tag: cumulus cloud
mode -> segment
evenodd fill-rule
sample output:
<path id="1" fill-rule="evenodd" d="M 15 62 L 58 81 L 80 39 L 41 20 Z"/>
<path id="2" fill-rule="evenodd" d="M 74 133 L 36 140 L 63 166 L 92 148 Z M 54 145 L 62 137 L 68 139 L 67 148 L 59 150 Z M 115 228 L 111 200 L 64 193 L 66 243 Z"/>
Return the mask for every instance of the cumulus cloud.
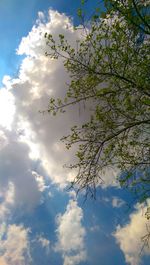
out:
<path id="1" fill-rule="evenodd" d="M 56 121 L 48 115 L 42 115 L 38 111 L 47 108 L 52 90 L 55 95 L 61 91 L 65 92 L 65 83 L 68 77 L 63 67 L 62 63 L 52 61 L 44 55 L 46 47 L 45 42 L 44 35 L 46 31 L 56 35 L 60 32 L 67 32 L 66 26 L 70 27 L 68 34 L 68 38 L 73 39 L 73 34 L 72 25 L 68 17 L 57 12 L 53 11 L 49 11 L 47 21 L 43 13 L 39 12 L 39 17 L 35 25 L 27 37 L 23 38 L 18 49 L 18 54 L 24 54 L 25 57 L 21 64 L 18 76 L 15 80 L 8 76 L 4 76 L 3 81 L 3 87 L 0 91 L 0 172 L 0 182 L 1 190 L 0 199 L 1 218 L 9 214 L 11 206 L 26 206 L 27 209 L 32 209 L 40 200 L 40 192 L 44 191 L 46 187 L 43 176 L 44 172 L 43 167 L 53 182 L 62 184 L 66 183 L 67 175 L 70 179 L 70 172 L 64 171 L 62 175 L 63 170 L 62 166 L 69 158 L 65 156 L 64 147 L 59 143 L 59 139 L 64 132 L 71 119 L 68 115 L 62 126 L 60 117 Z M 13 202 L 9 202 L 10 192 L 10 184 L 13 189 Z M 39 160 L 43 166 L 39 165 Z"/>
<path id="2" fill-rule="evenodd" d="M 68 205 L 64 214 L 57 217 L 57 222 L 58 226 L 57 230 L 58 242 L 55 250 L 61 252 L 64 260 L 64 265 L 74 265 L 78 264 L 82 261 L 86 261 L 86 253 L 84 243 L 84 238 L 86 233 L 84 228 L 82 225 L 83 214 L 82 209 L 78 206 L 76 201 L 74 200 L 70 200 Z"/>
<path id="3" fill-rule="evenodd" d="M 47 114 L 43 115 L 39 113 L 39 110 L 47 109 L 50 96 L 63 97 L 66 91 L 66 83 L 69 79 L 68 73 L 65 71 L 62 60 L 53 60 L 45 56 L 45 51 L 48 51 L 44 36 L 45 32 L 52 33 L 56 41 L 59 33 L 64 34 L 73 46 L 76 39 L 80 37 L 78 31 L 74 31 L 72 22 L 66 15 L 50 10 L 47 17 L 41 11 L 36 23 L 27 36 L 23 38 L 17 50 L 18 55 L 24 55 L 18 74 L 17 78 L 12 78 L 6 75 L 3 79 L 3 87 L 0 92 L 0 97 L 2 101 L 0 105 L 0 142 L 0 181 L 2 196 L 2 202 L 1 207 L 4 216 L 12 206 L 24 206 L 28 209 L 35 207 L 40 200 L 40 193 L 46 189 L 43 176 L 47 175 L 53 183 L 59 184 L 62 188 L 71 180 L 75 178 L 75 172 L 64 168 L 63 165 L 72 162 L 74 150 L 66 151 L 65 147 L 59 140 L 62 136 L 68 134 L 69 128 L 73 125 L 82 123 L 87 117 L 86 111 L 80 114 L 77 107 L 73 107 L 64 115 L 60 115 L 54 118 Z M 82 217 L 80 208 L 72 201 L 69 205 L 70 212 L 73 213 L 73 206 L 78 211 L 81 221 Z M 13 187 L 13 202 L 8 202 L 8 196 L 7 189 L 9 189 L 11 184 Z M 80 259 L 76 254 L 73 259 Z M 69 211 L 68 208 L 65 217 Z M 83 250 L 82 256 L 85 255 Z"/>
<path id="4" fill-rule="evenodd" d="M 41 11 L 37 23 L 32 29 L 28 36 L 23 38 L 17 52 L 22 55 L 22 54 L 26 55 L 21 64 L 19 74 L 17 79 L 12 79 L 12 93 L 15 97 L 16 111 L 18 115 L 15 118 L 15 125 L 17 129 L 25 133 L 24 141 L 29 145 L 32 150 L 35 148 L 34 154 L 38 152 L 37 158 L 42 159 L 43 166 L 46 170 L 52 181 L 61 185 L 65 185 L 67 181 L 74 178 L 74 174 L 75 173 L 63 168 L 63 164 L 69 164 L 71 155 L 67 153 L 63 144 L 59 142 L 59 139 L 69 131 L 70 126 L 75 123 L 79 123 L 83 117 L 79 116 L 77 108 L 75 113 L 72 109 L 65 115 L 54 118 L 47 114 L 43 115 L 39 113 L 39 110 L 47 109 L 50 96 L 54 96 L 59 97 L 65 95 L 66 83 L 69 77 L 63 66 L 62 60 L 55 61 L 45 56 L 45 52 L 47 49 L 46 42 L 44 36 L 45 32 L 52 33 L 57 40 L 59 33 L 64 34 L 73 44 L 79 33 L 73 31 L 73 27 L 72 23 L 68 17 L 55 11 L 50 10 L 47 19 Z M 27 137 L 27 131 L 30 132 Z"/>
<path id="5" fill-rule="evenodd" d="M 3 232 L 0 237 L 0 264 L 7 265 L 23 265 L 30 264 L 31 259 L 30 255 L 29 236 L 29 229 L 25 228 L 21 225 L 17 225 L 14 224 L 7 226 L 4 227 Z"/>
<path id="6" fill-rule="evenodd" d="M 55 11 L 49 10 L 48 17 L 47 17 L 41 12 L 39 13 L 39 17 L 28 36 L 23 38 L 17 50 L 18 54 L 24 54 L 25 56 L 20 68 L 18 79 L 12 81 L 13 94 L 15 99 L 18 116 L 16 120 L 17 126 L 19 126 L 25 130 L 27 124 L 29 124 L 28 131 L 30 130 L 31 134 L 34 134 L 34 139 L 25 142 L 32 148 L 37 146 L 36 153 L 39 153 L 39 157 L 42 161 L 43 166 L 50 177 L 52 181 L 64 187 L 68 181 L 72 181 L 74 179 L 76 172 L 65 169 L 62 165 L 72 163 L 74 159 L 74 150 L 66 151 L 65 146 L 59 140 L 62 136 L 67 135 L 72 125 L 84 123 L 88 116 L 88 110 L 82 110 L 80 114 L 79 113 L 78 106 L 73 106 L 63 115 L 59 115 L 56 117 L 52 117 L 48 114 L 40 115 L 39 110 L 47 109 L 50 97 L 63 97 L 65 94 L 67 85 L 65 84 L 69 82 L 69 77 L 63 65 L 62 59 L 56 60 L 51 59 L 45 56 L 45 51 L 49 52 L 44 36 L 45 32 L 51 33 L 56 41 L 57 41 L 59 33 L 64 34 L 71 45 L 75 45 L 76 39 L 81 38 L 81 33 L 78 31 L 74 31 L 72 22 L 65 14 L 61 14 Z M 117 184 L 114 177 L 117 173 L 115 169 L 110 168 L 104 174 L 104 188 L 110 185 L 116 186 Z M 21 126 L 20 119 L 23 121 Z"/>
<path id="7" fill-rule="evenodd" d="M 1 220 L 4 220 L 10 213 L 11 208 L 18 207 L 24 211 L 25 207 L 29 210 L 34 208 L 40 201 L 40 193 L 46 189 L 44 178 L 44 174 L 50 177 L 53 182 L 65 186 L 67 181 L 74 177 L 72 172 L 63 169 L 63 165 L 69 161 L 71 156 L 67 154 L 64 146 L 58 140 L 66 133 L 72 122 L 79 123 L 80 117 L 71 109 L 65 116 L 54 118 L 47 115 L 41 115 L 38 111 L 47 108 L 50 96 L 61 96 L 65 94 L 66 82 L 68 79 L 68 75 L 64 69 L 62 60 L 57 61 L 51 60 L 45 56 L 46 46 L 44 36 L 45 32 L 49 32 L 57 36 L 60 32 L 65 34 L 69 40 L 73 43 L 77 36 L 73 29 L 72 23 L 68 17 L 63 14 L 50 10 L 47 19 L 43 13 L 39 13 L 39 17 L 28 36 L 23 38 L 17 51 L 20 55 L 24 54 L 24 58 L 21 64 L 17 78 L 12 78 L 6 75 L 3 79 L 3 87 L 0 91 L 0 170 L 0 187 L 1 185 L 0 198 Z"/>
<path id="8" fill-rule="evenodd" d="M 62 60 L 53 60 L 45 56 L 45 51 L 49 51 L 44 38 L 45 31 L 52 34 L 57 41 L 59 33 L 64 34 L 73 46 L 77 38 L 79 38 L 79 32 L 73 30 L 73 26 L 72 22 L 65 14 L 61 14 L 55 11 L 49 10 L 47 17 L 41 11 L 35 24 L 27 36 L 23 38 L 17 50 L 18 55 L 24 55 L 17 78 L 12 79 L 6 75 L 3 79 L 4 88 L 1 90 L 2 100 L 6 104 L 0 104 L 2 109 L 1 113 L 0 122 L 4 135 L 0 134 L 2 141 L 2 151 L 0 155 L 0 168 L 1 172 L 0 183 L 2 188 L 5 190 L 11 181 L 14 185 L 15 193 L 15 202 L 22 203 L 31 208 L 39 201 L 39 191 L 44 191 L 45 187 L 42 177 L 33 178 L 33 171 L 37 171 L 38 176 L 47 174 L 53 183 L 56 183 L 63 187 L 70 181 L 74 179 L 75 175 L 75 171 L 71 171 L 63 167 L 64 164 L 68 164 L 73 161 L 74 154 L 74 150 L 66 151 L 65 146 L 58 140 L 64 135 L 68 134 L 71 125 L 83 123 L 86 117 L 86 111 L 79 115 L 78 108 L 73 107 L 64 115 L 60 115 L 54 118 L 47 114 L 43 115 L 38 112 L 47 108 L 50 96 L 61 97 L 65 95 L 66 87 L 66 82 L 70 79 L 64 68 Z M 41 161 L 41 165 L 39 171 L 33 169 L 33 164 L 36 160 Z M 109 178 L 105 177 L 105 186 L 107 186 L 106 179 L 112 179 L 113 172 L 111 171 Z M 8 134 L 8 128 L 10 131 Z"/>
<path id="9" fill-rule="evenodd" d="M 148 233 L 146 224 L 147 222 L 145 216 L 144 218 L 144 214 L 146 211 L 146 207 L 141 209 L 141 205 L 137 205 L 135 210 L 130 216 L 129 222 L 125 225 L 121 227 L 122 226 L 117 226 L 116 232 L 114 234 L 116 240 L 124 254 L 126 262 L 132 265 L 136 265 L 140 264 L 140 255 L 143 244 L 141 240 L 143 236 L 144 236 Z M 145 254 L 150 255 L 150 249 L 145 247 L 143 250 L 142 254 Z"/>

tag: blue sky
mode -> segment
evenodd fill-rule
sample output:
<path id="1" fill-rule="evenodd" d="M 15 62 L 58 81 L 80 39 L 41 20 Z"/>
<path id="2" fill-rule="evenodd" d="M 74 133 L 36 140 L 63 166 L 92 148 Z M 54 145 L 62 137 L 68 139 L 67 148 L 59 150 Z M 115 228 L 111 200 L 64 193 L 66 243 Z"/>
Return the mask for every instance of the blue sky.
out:
<path id="1" fill-rule="evenodd" d="M 88 199 L 85 203 L 83 194 L 79 194 L 78 199 L 73 191 L 68 191 L 66 187 L 66 181 L 71 179 L 74 173 L 63 168 L 63 164 L 68 163 L 73 156 L 72 151 L 68 154 L 59 140 L 73 122 L 83 119 L 84 115 L 78 116 L 74 109 L 65 115 L 54 119 L 47 115 L 41 115 L 38 111 L 47 108 L 50 95 L 63 95 L 68 76 L 64 69 L 61 61 L 50 61 L 44 54 L 47 48 L 43 37 L 45 32 L 50 32 L 55 36 L 62 31 L 72 43 L 77 39 L 76 32 L 71 31 L 72 23 L 78 24 L 76 11 L 81 1 L 61 0 L 50 1 L 46 0 L 0 0 L 0 32 L 1 36 L 0 49 L 0 78 L 1 82 L 0 97 L 0 207 L 0 265 L 79 265 L 123 265 L 127 264 L 134 265 L 149 265 L 149 250 L 145 250 L 144 256 L 139 257 L 139 253 L 142 246 L 141 238 L 146 232 L 146 219 L 144 215 L 145 208 L 137 204 L 131 192 L 119 188 L 114 180 L 116 173 L 115 169 L 110 169 L 105 176 L 105 185 L 97 190 L 96 200 Z M 87 13 L 92 11 L 93 5 L 91 0 L 86 7 Z M 74 22 L 70 21 L 68 17 L 72 17 Z"/>

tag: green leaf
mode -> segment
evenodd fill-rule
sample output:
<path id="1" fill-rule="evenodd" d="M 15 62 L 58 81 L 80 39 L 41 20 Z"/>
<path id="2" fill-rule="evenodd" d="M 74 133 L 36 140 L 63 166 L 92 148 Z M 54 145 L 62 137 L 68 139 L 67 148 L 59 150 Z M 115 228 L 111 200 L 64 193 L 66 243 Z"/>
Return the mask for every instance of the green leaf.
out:
<path id="1" fill-rule="evenodd" d="M 144 99 L 142 99 L 142 102 L 147 105 L 150 105 L 150 99 L 148 98 Z"/>

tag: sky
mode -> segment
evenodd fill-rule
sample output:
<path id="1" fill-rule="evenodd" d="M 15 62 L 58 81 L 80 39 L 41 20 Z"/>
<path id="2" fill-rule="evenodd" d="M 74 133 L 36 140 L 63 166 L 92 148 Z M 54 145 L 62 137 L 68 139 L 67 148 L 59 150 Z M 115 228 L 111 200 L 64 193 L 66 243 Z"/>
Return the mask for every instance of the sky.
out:
<path id="1" fill-rule="evenodd" d="M 67 189 L 67 183 L 74 178 L 75 172 L 65 169 L 63 165 L 73 160 L 73 151 L 67 151 L 59 139 L 68 132 L 71 125 L 81 122 L 84 118 L 85 113 L 79 114 L 78 109 L 72 109 L 63 116 L 53 117 L 46 114 L 42 115 L 39 111 L 47 109 L 50 96 L 60 97 L 64 95 L 65 87 L 70 77 L 64 68 L 61 60 L 52 60 L 44 55 L 47 49 L 43 33 L 48 32 L 57 38 L 59 33 L 63 33 L 72 44 L 79 38 L 78 32 L 73 32 L 73 26 L 78 24 L 76 11 L 81 1 L 61 0 L 50 1 L 46 0 L 0 0 L 0 33 L 1 37 L 0 48 L 0 149 L 0 265 L 114 265 L 148 265 L 150 250 L 145 248 L 141 254 L 142 243 L 141 239 L 147 232 L 148 222 L 144 216 L 146 208 L 136 203 L 133 194 L 124 189 L 120 189 L 115 179 L 116 170 L 108 170 L 105 176 L 105 184 L 97 189 L 96 201 L 89 199 L 84 202 L 84 193 L 76 197 L 75 191 Z M 86 7 L 86 11 L 90 12 L 94 6 L 91 1 Z"/>

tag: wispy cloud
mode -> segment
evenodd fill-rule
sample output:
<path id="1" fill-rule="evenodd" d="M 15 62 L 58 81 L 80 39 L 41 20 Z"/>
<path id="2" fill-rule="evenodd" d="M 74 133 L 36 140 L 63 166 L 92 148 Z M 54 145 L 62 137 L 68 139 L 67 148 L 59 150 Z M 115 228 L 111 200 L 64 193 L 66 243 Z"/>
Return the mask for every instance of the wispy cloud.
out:
<path id="1" fill-rule="evenodd" d="M 119 208 L 123 206 L 124 204 L 125 206 L 125 201 L 118 197 L 114 196 L 112 199 L 112 206 L 115 208 Z"/>
<path id="2" fill-rule="evenodd" d="M 42 247 L 43 248 L 45 249 L 48 254 L 50 250 L 50 244 L 51 242 L 46 238 L 41 235 L 39 235 L 36 239 L 36 240 Z"/>

